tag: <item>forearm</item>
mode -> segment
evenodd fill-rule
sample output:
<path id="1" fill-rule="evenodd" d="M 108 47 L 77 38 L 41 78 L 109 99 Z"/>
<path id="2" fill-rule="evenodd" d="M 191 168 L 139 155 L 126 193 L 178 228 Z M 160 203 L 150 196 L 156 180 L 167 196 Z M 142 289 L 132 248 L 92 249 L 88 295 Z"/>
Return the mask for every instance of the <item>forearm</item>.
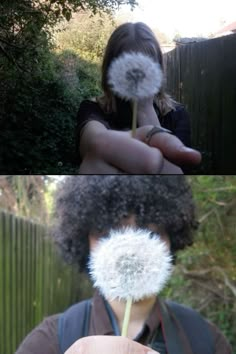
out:
<path id="1" fill-rule="evenodd" d="M 94 139 L 97 136 L 99 136 L 99 134 L 107 130 L 107 128 L 101 123 L 97 121 L 89 121 L 84 127 L 80 135 L 80 155 L 82 159 L 91 149 L 93 147 Z"/>

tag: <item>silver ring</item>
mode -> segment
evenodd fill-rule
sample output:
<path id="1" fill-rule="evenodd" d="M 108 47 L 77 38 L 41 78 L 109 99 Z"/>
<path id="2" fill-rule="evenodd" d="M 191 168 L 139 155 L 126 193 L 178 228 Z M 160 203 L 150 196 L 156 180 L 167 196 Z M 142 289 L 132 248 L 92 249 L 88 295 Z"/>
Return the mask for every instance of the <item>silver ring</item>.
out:
<path id="1" fill-rule="evenodd" d="M 145 140 L 145 142 L 149 145 L 151 139 L 153 135 L 157 134 L 158 133 L 166 133 L 171 134 L 173 133 L 169 130 L 161 127 L 155 126 L 147 133 Z"/>

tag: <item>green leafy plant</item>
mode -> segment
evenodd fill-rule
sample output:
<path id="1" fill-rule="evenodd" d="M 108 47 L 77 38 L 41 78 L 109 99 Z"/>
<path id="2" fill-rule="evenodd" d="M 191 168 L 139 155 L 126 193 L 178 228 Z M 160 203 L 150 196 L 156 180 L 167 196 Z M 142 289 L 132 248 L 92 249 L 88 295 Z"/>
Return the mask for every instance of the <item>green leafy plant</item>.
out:
<path id="1" fill-rule="evenodd" d="M 164 296 L 193 307 L 202 313 L 207 318 L 218 326 L 223 332 L 234 348 L 236 344 L 236 300 L 236 265 L 235 261 L 236 257 L 235 223 L 236 187 L 236 176 L 193 176 L 188 178 L 192 186 L 198 209 L 198 217 L 200 223 L 195 242 L 193 246 L 183 251 L 178 255 L 176 268 L 169 285 L 162 294 Z"/>

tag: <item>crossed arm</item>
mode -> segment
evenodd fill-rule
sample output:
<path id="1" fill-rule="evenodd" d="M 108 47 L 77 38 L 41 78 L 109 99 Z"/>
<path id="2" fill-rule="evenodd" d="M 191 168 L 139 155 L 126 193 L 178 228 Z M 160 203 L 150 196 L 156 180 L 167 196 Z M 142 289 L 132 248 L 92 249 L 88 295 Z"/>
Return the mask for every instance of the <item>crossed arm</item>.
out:
<path id="1" fill-rule="evenodd" d="M 137 129 L 135 139 L 131 138 L 131 133 L 128 131 L 122 131 L 109 130 L 101 123 L 94 120 L 87 123 L 84 127 L 81 133 L 80 146 L 80 153 L 82 160 L 79 171 L 80 174 L 116 174 L 120 173 L 139 174 L 182 174 L 180 166 L 184 164 L 189 165 L 196 165 L 200 163 L 201 159 L 201 155 L 198 151 L 185 147 L 183 143 L 175 136 L 167 133 L 161 133 L 153 135 L 148 146 L 145 140 L 148 132 L 152 129 L 153 125 L 145 125 Z"/>

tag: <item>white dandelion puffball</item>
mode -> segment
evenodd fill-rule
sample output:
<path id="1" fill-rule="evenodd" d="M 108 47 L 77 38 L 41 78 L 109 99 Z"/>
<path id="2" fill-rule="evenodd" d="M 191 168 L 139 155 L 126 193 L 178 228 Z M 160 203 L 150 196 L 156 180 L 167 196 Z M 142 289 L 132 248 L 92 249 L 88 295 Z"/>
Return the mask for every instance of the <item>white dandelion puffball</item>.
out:
<path id="1" fill-rule="evenodd" d="M 116 231 L 112 230 L 107 238 L 102 238 L 96 246 L 95 250 L 91 252 L 89 263 L 89 270 L 95 287 L 99 289 L 102 295 L 107 299 L 113 300 L 118 298 L 120 300 L 126 300 L 131 297 L 133 301 L 138 301 L 156 294 L 160 292 L 169 278 L 172 270 L 172 258 L 169 250 L 166 244 L 160 239 L 159 235 L 153 233 L 148 230 L 127 228 Z"/>
<path id="2" fill-rule="evenodd" d="M 148 98 L 158 93 L 161 87 L 163 78 L 163 73 L 160 64 L 156 62 L 150 57 L 141 53 L 131 52 L 122 55 L 113 61 L 110 66 L 108 72 L 108 84 L 113 92 L 121 98 L 127 100 L 137 100 L 141 99 Z"/>

